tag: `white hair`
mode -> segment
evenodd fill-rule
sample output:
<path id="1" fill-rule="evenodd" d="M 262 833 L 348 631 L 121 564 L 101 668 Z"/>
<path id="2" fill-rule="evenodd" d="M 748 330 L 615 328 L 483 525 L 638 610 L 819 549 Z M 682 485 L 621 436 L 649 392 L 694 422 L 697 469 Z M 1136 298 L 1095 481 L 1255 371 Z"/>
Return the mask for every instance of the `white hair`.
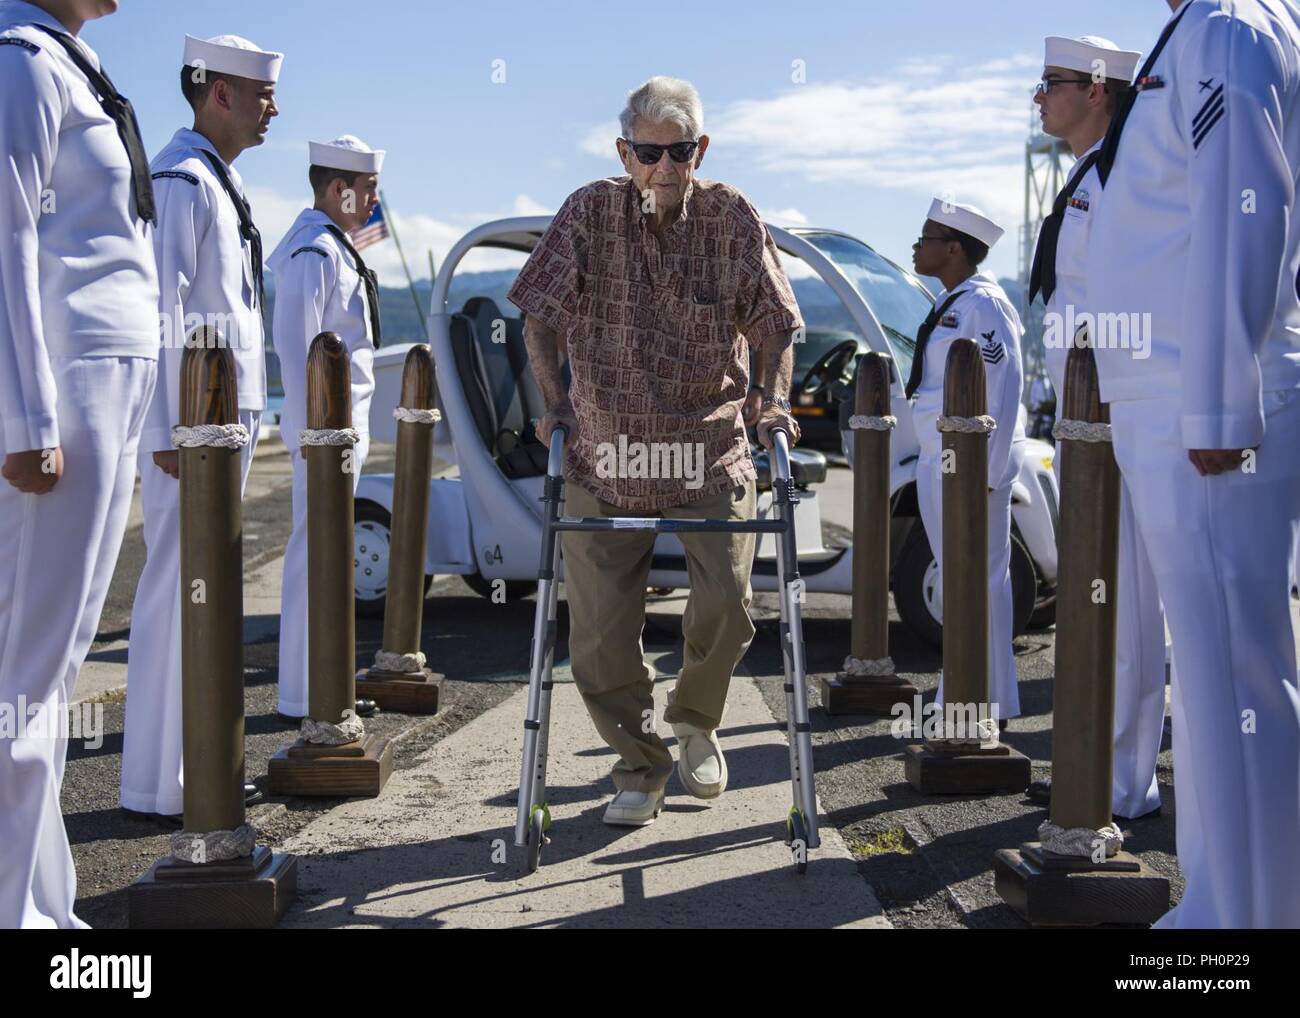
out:
<path id="1" fill-rule="evenodd" d="M 654 76 L 629 93 L 625 107 L 619 118 L 623 137 L 631 140 L 635 121 L 640 119 L 650 123 L 670 122 L 679 125 L 692 141 L 701 137 L 703 126 L 703 108 L 698 92 L 689 81 L 665 76 Z"/>

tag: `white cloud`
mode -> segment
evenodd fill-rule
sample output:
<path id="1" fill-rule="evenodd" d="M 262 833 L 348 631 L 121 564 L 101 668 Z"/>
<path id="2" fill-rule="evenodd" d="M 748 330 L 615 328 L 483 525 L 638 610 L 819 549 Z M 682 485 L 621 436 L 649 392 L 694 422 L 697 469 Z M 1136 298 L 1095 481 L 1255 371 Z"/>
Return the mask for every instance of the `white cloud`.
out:
<path id="1" fill-rule="evenodd" d="M 782 209 L 759 209 L 759 214 L 764 221 L 780 226 L 806 226 L 809 222 L 808 218 L 803 212 L 796 208 L 791 207 Z"/>
<path id="2" fill-rule="evenodd" d="M 589 128 L 580 140 L 578 146 L 580 150 L 586 154 L 600 158 L 607 159 L 614 155 L 615 142 L 621 135 L 621 128 L 616 118 Z"/>
<path id="3" fill-rule="evenodd" d="M 751 147 L 758 164 L 771 172 L 797 176 L 812 183 L 851 183 L 857 186 L 946 194 L 977 204 L 1008 225 L 1021 218 L 1022 161 L 1031 108 L 1026 77 L 1010 68 L 1024 58 L 1014 58 L 971 69 L 931 64 L 928 77 L 919 81 L 881 80 L 796 86 L 772 98 L 744 100 L 724 108 L 714 117 L 714 137 L 729 147 Z"/>
<path id="4" fill-rule="evenodd" d="M 839 184 L 949 196 L 978 205 L 1012 231 L 1023 215 L 1023 157 L 1032 111 L 1030 90 L 1042 58 L 1030 53 L 1018 53 L 966 65 L 956 57 L 943 55 L 904 59 L 885 75 L 862 80 L 792 86 L 772 97 L 737 101 L 708 111 L 713 142 L 748 156 L 759 168 L 814 184 Z M 592 127 L 579 142 L 581 152 L 606 157 L 618 126 L 613 122 Z"/>

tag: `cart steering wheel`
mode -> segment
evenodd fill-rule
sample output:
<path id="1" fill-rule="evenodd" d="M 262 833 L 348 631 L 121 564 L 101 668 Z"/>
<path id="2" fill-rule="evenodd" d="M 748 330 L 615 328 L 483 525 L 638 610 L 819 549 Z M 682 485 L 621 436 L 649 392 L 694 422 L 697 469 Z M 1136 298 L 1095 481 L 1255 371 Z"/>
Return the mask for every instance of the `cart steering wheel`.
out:
<path id="1" fill-rule="evenodd" d="M 816 398 L 830 391 L 838 385 L 846 388 L 853 383 L 853 367 L 859 347 L 856 339 L 848 339 L 836 345 L 821 356 L 805 375 L 798 388 L 799 397 L 810 396 Z"/>

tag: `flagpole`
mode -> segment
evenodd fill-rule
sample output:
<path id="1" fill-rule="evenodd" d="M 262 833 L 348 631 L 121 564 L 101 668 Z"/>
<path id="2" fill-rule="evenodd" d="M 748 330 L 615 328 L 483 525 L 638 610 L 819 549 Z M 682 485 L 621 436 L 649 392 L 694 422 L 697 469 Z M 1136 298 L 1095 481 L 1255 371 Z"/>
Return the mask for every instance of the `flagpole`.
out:
<path id="1" fill-rule="evenodd" d="M 386 209 L 385 219 L 396 246 L 408 283 L 409 288 L 421 322 L 425 337 L 427 338 L 427 322 L 424 310 L 421 304 L 402 249 L 395 224 L 395 216 L 391 214 L 392 210 L 381 189 L 379 196 L 381 205 Z"/>

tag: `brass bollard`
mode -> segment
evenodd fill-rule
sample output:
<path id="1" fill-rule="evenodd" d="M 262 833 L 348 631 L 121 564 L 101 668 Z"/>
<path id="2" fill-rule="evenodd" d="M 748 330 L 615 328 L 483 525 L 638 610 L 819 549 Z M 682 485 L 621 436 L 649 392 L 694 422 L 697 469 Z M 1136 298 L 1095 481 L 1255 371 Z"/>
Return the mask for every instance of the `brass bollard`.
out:
<path id="1" fill-rule="evenodd" d="M 235 436 L 228 443 L 180 447 L 180 554 L 184 831 L 173 836 L 173 854 L 157 862 L 128 892 L 129 924 L 134 928 L 270 927 L 277 922 L 296 892 L 296 858 L 254 844 L 255 832 L 245 826 L 244 784 L 243 565 L 242 561 L 241 446 Z M 180 414 L 182 428 L 239 425 L 233 356 L 214 330 L 200 328 L 190 335 L 181 365 Z M 217 843 L 240 844 L 249 854 L 226 859 Z"/>
<path id="2" fill-rule="evenodd" d="M 944 737 L 905 750 L 905 772 L 911 785 L 924 794 L 984 794 L 1020 791 L 1029 783 L 1030 763 L 1026 757 L 998 741 L 995 721 L 985 741 L 980 741 L 975 722 L 989 716 L 988 503 L 988 433 L 945 430 L 942 441 L 945 466 L 942 478 L 944 619 L 943 628 Z M 973 340 L 962 338 L 951 343 L 945 364 L 944 417 L 972 420 L 986 415 L 986 382 L 979 347 Z M 948 732 L 948 718 L 960 719 L 962 731 Z"/>
<path id="3" fill-rule="evenodd" d="M 308 636 L 309 678 L 308 717 L 337 724 L 355 708 L 355 637 L 353 539 L 354 517 L 351 447 L 316 445 L 306 447 L 308 517 Z M 307 425 L 309 429 L 346 429 L 352 426 L 349 355 L 345 346 L 334 333 L 322 333 L 311 344 L 307 362 Z"/>
<path id="4" fill-rule="evenodd" d="M 891 372 L 889 359 L 874 351 L 860 357 L 856 377 L 853 464 L 854 470 L 852 600 L 850 654 L 844 669 L 835 678 L 821 680 L 822 703 L 828 714 L 891 714 L 897 702 L 911 704 L 918 691 L 913 684 L 896 676 L 888 650 L 889 575 L 891 510 L 890 491 Z"/>
<path id="5" fill-rule="evenodd" d="M 1062 488 L 1059 537 L 1058 614 L 1053 711 L 1053 789 L 1050 824 L 1040 831 L 1050 848 L 1041 841 L 1025 843 L 1017 850 L 998 850 L 994 858 L 995 885 L 1002 898 L 1025 919 L 1039 925 L 1151 924 L 1169 909 L 1169 883 L 1128 852 L 1107 850 L 1107 841 L 1119 834 L 1111 819 L 1113 748 L 1120 475 L 1103 425 L 1108 424 L 1108 408 L 1101 401 L 1094 359 L 1089 349 L 1075 348 L 1068 354 L 1064 397 L 1058 433 Z"/>
<path id="6" fill-rule="evenodd" d="M 244 749 L 242 519 L 240 492 L 240 449 L 199 447 L 179 449 L 180 487 L 182 705 L 185 831 L 232 830 L 244 822 Z M 181 424 L 238 424 L 237 398 L 233 359 L 228 349 L 190 349 L 183 354 L 180 386 Z"/>
<path id="7" fill-rule="evenodd" d="M 397 424 L 397 445 L 382 648 L 373 666 L 355 677 L 363 696 L 374 700 L 382 709 L 421 714 L 437 713 L 441 677 L 426 666 L 420 648 L 425 589 L 424 568 L 432 461 L 433 422 L 402 420 Z M 436 407 L 434 365 L 427 345 L 416 345 L 408 352 L 404 365 L 399 407 L 415 411 L 432 411 Z"/>
<path id="8" fill-rule="evenodd" d="M 308 716 L 303 723 L 303 737 L 271 758 L 268 769 L 272 795 L 377 796 L 391 773 L 392 753 L 388 740 L 366 734 L 346 742 L 312 742 L 305 736 L 320 725 L 365 727 L 355 715 L 355 644 L 353 536 L 354 516 L 352 475 L 356 468 L 349 444 L 307 444 L 308 556 Z M 350 363 L 346 347 L 335 333 L 323 332 L 312 341 L 307 360 L 307 427 L 314 432 L 339 432 L 351 428 Z"/>

